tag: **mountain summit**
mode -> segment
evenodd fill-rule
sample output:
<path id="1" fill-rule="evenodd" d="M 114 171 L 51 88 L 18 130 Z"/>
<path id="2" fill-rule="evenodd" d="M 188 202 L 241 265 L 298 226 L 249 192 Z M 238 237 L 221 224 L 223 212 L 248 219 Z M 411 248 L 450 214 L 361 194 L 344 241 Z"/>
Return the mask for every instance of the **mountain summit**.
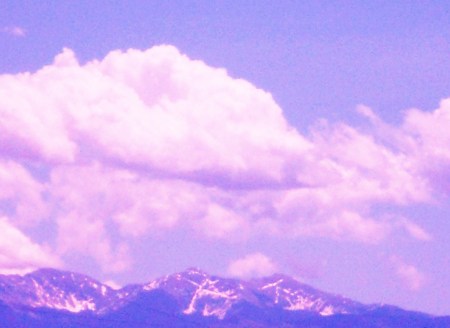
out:
<path id="1" fill-rule="evenodd" d="M 128 285 L 117 291 L 85 275 L 51 269 L 41 269 L 23 276 L 13 275 L 0 275 L 0 321 L 8 323 L 5 327 L 149 327 L 155 326 L 186 327 L 194 326 L 223 327 L 237 326 L 248 327 L 302 326 L 309 327 L 406 327 L 450 327 L 450 317 L 435 317 L 425 314 L 407 311 L 392 306 L 374 305 L 366 305 L 341 296 L 325 293 L 287 276 L 278 274 L 263 278 L 246 281 L 242 280 L 216 277 L 196 268 L 190 268 L 185 271 L 160 278 L 145 284 Z"/>

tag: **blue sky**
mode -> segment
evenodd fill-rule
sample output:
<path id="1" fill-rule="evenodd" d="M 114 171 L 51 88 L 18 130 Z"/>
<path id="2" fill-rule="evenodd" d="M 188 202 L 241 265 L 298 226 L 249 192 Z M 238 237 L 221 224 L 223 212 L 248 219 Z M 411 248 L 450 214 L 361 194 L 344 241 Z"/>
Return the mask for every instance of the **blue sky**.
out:
<path id="1" fill-rule="evenodd" d="M 282 271 L 317 287 L 367 302 L 382 302 L 438 314 L 449 314 L 450 247 L 448 242 L 450 139 L 446 126 L 450 123 L 449 91 L 450 71 L 450 6 L 441 1 L 426 2 L 288 1 L 184 1 L 168 2 L 146 1 L 58 1 L 3 1 L 0 5 L 0 187 L 0 207 L 4 234 L 0 249 L 1 272 L 21 272 L 45 264 L 82 272 L 119 284 L 146 280 L 194 266 L 222 275 L 249 277 Z"/>

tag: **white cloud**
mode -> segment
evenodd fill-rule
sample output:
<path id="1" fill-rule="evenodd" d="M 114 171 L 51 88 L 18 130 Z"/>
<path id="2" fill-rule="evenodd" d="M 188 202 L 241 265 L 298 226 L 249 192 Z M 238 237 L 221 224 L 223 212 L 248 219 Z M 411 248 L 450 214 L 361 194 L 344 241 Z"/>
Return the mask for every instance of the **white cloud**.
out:
<path id="1" fill-rule="evenodd" d="M 86 217 L 81 214 L 72 212 L 59 218 L 57 223 L 58 227 L 58 252 L 61 257 L 67 256 L 71 256 L 73 252 L 89 255 L 96 260 L 104 272 L 119 272 L 124 271 L 130 268 L 132 264 L 127 244 L 121 243 L 113 245 L 106 230 L 104 222 L 94 217 Z"/>
<path id="2" fill-rule="evenodd" d="M 230 263 L 227 270 L 229 275 L 241 278 L 250 278 L 267 276 L 272 274 L 276 272 L 277 268 L 276 264 L 268 257 L 261 253 L 253 253 L 241 258 L 236 260 Z"/>
<path id="3" fill-rule="evenodd" d="M 426 277 L 424 273 L 420 272 L 418 268 L 413 265 L 406 263 L 401 259 L 395 256 L 391 256 L 390 260 L 394 267 L 395 272 L 398 278 L 405 287 L 413 291 L 417 291 L 421 289 L 425 285 L 426 281 Z"/>
<path id="4" fill-rule="evenodd" d="M 45 202 L 43 195 L 46 187 L 34 179 L 27 169 L 18 163 L 11 160 L 2 160 L 0 157 L 0 215 L 15 216 L 15 223 L 21 226 L 28 226 L 45 219 L 48 214 L 48 206 Z"/>
<path id="5" fill-rule="evenodd" d="M 355 240 L 372 243 L 384 240 L 395 230 L 404 230 L 415 239 L 428 240 L 432 237 L 414 222 L 401 218 L 386 219 L 376 211 L 386 204 L 396 207 L 431 202 L 434 190 L 450 191 L 450 186 L 443 186 L 442 176 L 450 175 L 448 168 L 450 137 L 446 128 L 450 122 L 450 101 L 443 101 L 440 108 L 431 113 L 409 110 L 401 127 L 390 126 L 379 119 L 370 108 L 361 106 L 358 110 L 372 122 L 374 132 L 363 132 L 349 125 L 321 122 L 312 128 L 309 135 L 302 135 L 286 122 L 282 111 L 270 94 L 243 80 L 230 78 L 224 69 L 212 68 L 200 61 L 191 60 L 172 46 L 158 46 L 145 51 L 134 50 L 110 52 L 104 59 L 80 64 L 71 50 L 65 48 L 51 64 L 34 73 L 0 75 L 0 212 L 14 218 L 14 224 L 30 225 L 47 220 L 57 226 L 58 255 L 67 256 L 72 252 L 88 253 L 106 268 L 125 269 L 132 262 L 126 246 L 129 239 L 187 226 L 209 237 L 233 239 L 236 235 L 254 236 L 267 233 L 290 237 L 306 236 Z M 42 174 L 30 173 L 37 166 Z"/>
<path id="6" fill-rule="evenodd" d="M 449 163 L 450 165 L 450 132 L 448 128 L 450 121 L 450 98 L 441 101 L 439 108 L 431 112 L 426 112 L 415 109 L 410 110 L 406 113 L 405 120 L 403 127 L 405 141 L 403 146 L 404 150 L 409 152 L 414 159 L 414 163 L 418 172 L 424 177 L 433 188 L 448 195 L 450 191 L 450 183 L 448 183 L 450 176 Z"/>
<path id="7" fill-rule="evenodd" d="M 220 177 L 231 184 L 255 178 L 274 183 L 284 179 L 283 172 L 288 157 L 301 155 L 308 147 L 308 142 L 286 124 L 279 108 L 270 95 L 241 80 L 232 80 L 224 71 L 211 68 L 200 62 L 190 60 L 171 46 L 159 46 L 145 52 L 130 50 L 126 53 L 112 52 L 101 62 L 94 61 L 79 67 L 72 52 L 67 49 L 55 58 L 55 63 L 30 76 L 3 77 L 0 81 L 5 96 L 0 106 L 3 113 L 0 128 L 9 142 L 17 145 L 13 148 L 36 156 L 40 160 L 74 162 L 81 156 L 89 155 L 100 160 L 113 160 L 124 165 L 136 165 L 144 168 L 191 176 L 204 175 Z M 18 155 L 9 150 L 11 156 Z"/>
<path id="8" fill-rule="evenodd" d="M 43 247 L 33 242 L 19 230 L 12 225 L 9 219 L 5 217 L 0 217 L 0 273 L 7 274 L 17 273 L 22 274 L 36 269 L 40 267 L 57 267 L 61 266 L 60 260 Z"/>
<path id="9" fill-rule="evenodd" d="M 210 204 L 207 209 L 207 211 L 200 223 L 201 228 L 208 236 L 233 239 L 229 236 L 233 236 L 243 232 L 242 230 L 245 228 L 246 224 L 245 220 L 236 213 L 219 205 L 215 204 Z"/>
<path id="10" fill-rule="evenodd" d="M 431 241 L 433 238 L 430 234 L 421 227 L 416 224 L 405 218 L 403 218 L 398 220 L 398 224 L 402 226 L 407 233 L 412 237 L 418 240 L 425 241 Z"/>

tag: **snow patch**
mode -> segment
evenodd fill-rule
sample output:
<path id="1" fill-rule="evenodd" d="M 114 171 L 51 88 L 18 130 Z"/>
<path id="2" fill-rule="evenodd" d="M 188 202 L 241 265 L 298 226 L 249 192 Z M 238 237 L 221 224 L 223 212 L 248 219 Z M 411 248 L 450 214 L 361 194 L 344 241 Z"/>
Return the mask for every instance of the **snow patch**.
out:
<path id="1" fill-rule="evenodd" d="M 320 315 L 325 316 L 333 315 L 335 312 L 334 313 L 334 308 L 330 305 L 326 307 L 321 311 L 320 310 Z"/>
<path id="2" fill-rule="evenodd" d="M 83 311 L 96 311 L 96 305 L 92 299 L 86 300 L 79 300 L 72 294 L 66 299 L 53 301 L 51 300 L 42 300 L 34 304 L 34 307 L 41 307 L 43 306 L 60 310 L 66 310 L 70 312 L 77 313 Z M 49 298 L 49 296 L 47 293 L 46 297 Z"/>
<path id="3" fill-rule="evenodd" d="M 152 290 L 158 288 L 159 288 L 160 284 L 159 282 L 155 280 L 148 284 L 143 287 L 143 289 L 147 291 Z"/>
<path id="4" fill-rule="evenodd" d="M 284 281 L 282 280 L 284 279 L 281 279 L 273 283 L 268 284 L 260 288 L 263 290 L 269 288 L 275 287 Z"/>

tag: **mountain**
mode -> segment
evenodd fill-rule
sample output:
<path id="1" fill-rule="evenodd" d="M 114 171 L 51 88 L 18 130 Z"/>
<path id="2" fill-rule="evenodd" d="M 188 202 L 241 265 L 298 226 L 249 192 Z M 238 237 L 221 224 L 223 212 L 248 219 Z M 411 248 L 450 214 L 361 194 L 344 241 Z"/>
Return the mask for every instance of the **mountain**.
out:
<path id="1" fill-rule="evenodd" d="M 196 268 L 192 268 L 185 271 L 160 278 L 145 284 L 128 285 L 121 289 L 115 290 L 85 275 L 51 269 L 41 269 L 23 276 L 15 275 L 0 275 L 0 327 L 129 327 L 293 327 L 450 327 L 450 317 L 437 317 L 421 313 L 403 310 L 397 307 L 381 305 L 366 305 L 344 297 L 323 292 L 313 288 L 285 275 L 277 274 L 269 277 L 247 281 L 212 276 Z"/>

